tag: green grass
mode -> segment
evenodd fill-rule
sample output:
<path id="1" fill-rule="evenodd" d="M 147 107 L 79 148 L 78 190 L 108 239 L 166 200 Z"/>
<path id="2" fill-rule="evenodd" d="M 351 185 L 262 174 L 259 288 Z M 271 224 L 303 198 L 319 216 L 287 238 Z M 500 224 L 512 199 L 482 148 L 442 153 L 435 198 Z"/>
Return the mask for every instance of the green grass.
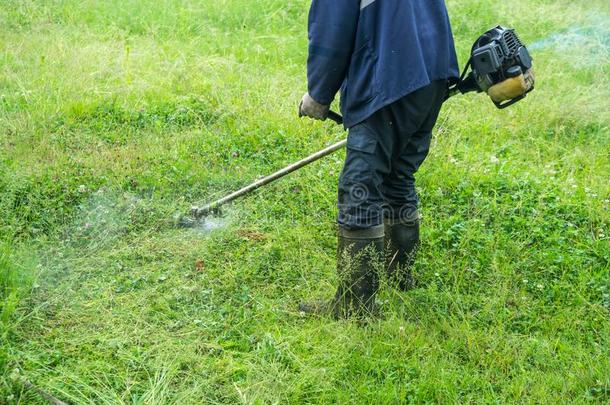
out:
<path id="1" fill-rule="evenodd" d="M 233 205 L 227 213 L 226 226 L 208 233 L 173 229 L 170 218 L 196 202 L 209 201 L 345 136 L 340 127 L 296 119 L 296 105 L 305 88 L 307 0 L 144 1 L 4 0 L 0 9 L 0 229 L 0 351 L 0 403 L 19 404 L 41 403 L 39 398 L 8 377 L 14 369 L 40 387 L 71 403 L 494 403 L 609 402 L 610 398 L 610 154 L 610 32 L 607 27 L 610 10 L 606 1 L 448 1 L 462 64 L 475 37 L 497 22 L 516 27 L 524 40 L 533 45 L 539 87 L 524 102 L 500 112 L 482 94 L 449 100 L 443 111 L 432 151 L 417 179 L 422 201 L 424 243 L 415 271 L 425 287 L 404 295 L 384 287 L 380 297 L 385 318 L 362 328 L 355 323 L 303 318 L 295 311 L 299 300 L 331 295 L 336 281 L 334 271 L 336 183 L 343 155 L 332 156 Z"/>
<path id="2" fill-rule="evenodd" d="M 8 376 L 9 366 L 13 360 L 11 357 L 10 352 L 12 334 L 27 318 L 27 314 L 18 314 L 17 311 L 20 303 L 23 299 L 27 299 L 28 294 L 34 285 L 34 281 L 35 271 L 32 259 L 24 252 L 18 251 L 10 243 L 0 241 L 0 380 L 4 380 Z"/>

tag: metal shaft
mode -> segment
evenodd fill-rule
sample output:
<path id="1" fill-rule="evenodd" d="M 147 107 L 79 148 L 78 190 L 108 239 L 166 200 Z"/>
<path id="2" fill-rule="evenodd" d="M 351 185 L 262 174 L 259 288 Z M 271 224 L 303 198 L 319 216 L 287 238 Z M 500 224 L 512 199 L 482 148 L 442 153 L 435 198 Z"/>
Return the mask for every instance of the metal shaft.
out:
<path id="1" fill-rule="evenodd" d="M 343 140 L 320 151 L 308 157 L 286 167 L 245 187 L 226 196 L 218 200 L 201 207 L 193 207 L 190 212 L 194 217 L 199 218 L 217 210 L 223 205 L 252 192 L 257 189 L 275 181 L 316 161 L 321 159 L 345 147 L 347 140 Z M 328 118 L 340 124 L 342 123 L 342 117 L 332 111 Z"/>
<path id="2" fill-rule="evenodd" d="M 193 207 L 192 212 L 193 215 L 198 218 L 202 217 L 218 209 L 219 207 L 236 199 L 252 192 L 257 189 L 275 181 L 283 177 L 331 154 L 346 146 L 347 140 L 343 140 L 308 157 L 300 161 L 286 167 L 243 188 L 205 206 L 201 207 Z"/>

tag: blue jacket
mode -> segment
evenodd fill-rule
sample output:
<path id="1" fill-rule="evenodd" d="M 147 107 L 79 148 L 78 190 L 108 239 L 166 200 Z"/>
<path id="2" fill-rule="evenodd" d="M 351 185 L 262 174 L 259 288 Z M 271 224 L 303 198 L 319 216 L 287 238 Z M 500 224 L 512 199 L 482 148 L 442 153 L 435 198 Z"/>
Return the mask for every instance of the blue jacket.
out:
<path id="1" fill-rule="evenodd" d="M 459 74 L 453 38 L 444 0 L 313 0 L 309 15 L 308 91 L 315 100 L 323 104 L 330 104 L 341 88 L 341 109 L 347 129 L 361 122 L 380 109 L 435 80 L 457 78 Z"/>

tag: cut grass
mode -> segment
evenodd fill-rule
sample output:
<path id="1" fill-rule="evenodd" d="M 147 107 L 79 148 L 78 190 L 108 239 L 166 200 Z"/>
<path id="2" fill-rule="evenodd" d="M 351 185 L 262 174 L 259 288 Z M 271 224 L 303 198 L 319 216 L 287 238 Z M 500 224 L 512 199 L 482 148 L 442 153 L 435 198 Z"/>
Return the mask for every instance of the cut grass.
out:
<path id="1" fill-rule="evenodd" d="M 452 99 L 444 108 L 431 154 L 418 176 L 424 218 L 422 251 L 415 268 L 424 288 L 402 295 L 384 286 L 380 297 L 385 319 L 367 326 L 300 317 L 295 306 L 302 299 L 331 295 L 336 279 L 334 271 L 336 184 L 343 157 L 340 152 L 232 206 L 225 227 L 208 233 L 172 229 L 171 217 L 188 209 L 191 203 L 211 200 L 345 136 L 340 127 L 295 119 L 296 104 L 305 87 L 307 1 L 247 1 L 9 1 L 0 11 L 0 238 L 11 241 L 0 246 L 3 324 L 0 360 L 0 402 L 33 403 L 41 401 L 7 376 L 17 367 L 29 380 L 71 403 L 394 403 L 398 402 L 503 403 L 609 402 L 610 398 L 610 261 L 609 110 L 608 7 L 605 1 L 448 2 L 462 62 L 476 36 L 497 22 L 516 27 L 525 41 L 534 44 L 538 89 L 515 107 L 500 112 L 481 94 Z M 39 262 L 43 277 L 29 293 L 34 266 L 21 263 Z M 586 46 L 565 46 L 577 34 Z"/>

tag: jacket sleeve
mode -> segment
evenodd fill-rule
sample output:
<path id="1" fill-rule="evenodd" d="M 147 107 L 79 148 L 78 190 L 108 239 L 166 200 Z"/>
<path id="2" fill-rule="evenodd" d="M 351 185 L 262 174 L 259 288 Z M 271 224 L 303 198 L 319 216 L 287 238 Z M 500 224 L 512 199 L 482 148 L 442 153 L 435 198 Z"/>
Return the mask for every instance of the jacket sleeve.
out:
<path id="1" fill-rule="evenodd" d="M 331 105 L 346 75 L 354 45 L 360 10 L 360 0 L 313 0 L 309 15 L 309 53 L 307 65 L 308 75 L 308 90 L 313 99 L 322 104 Z"/>

